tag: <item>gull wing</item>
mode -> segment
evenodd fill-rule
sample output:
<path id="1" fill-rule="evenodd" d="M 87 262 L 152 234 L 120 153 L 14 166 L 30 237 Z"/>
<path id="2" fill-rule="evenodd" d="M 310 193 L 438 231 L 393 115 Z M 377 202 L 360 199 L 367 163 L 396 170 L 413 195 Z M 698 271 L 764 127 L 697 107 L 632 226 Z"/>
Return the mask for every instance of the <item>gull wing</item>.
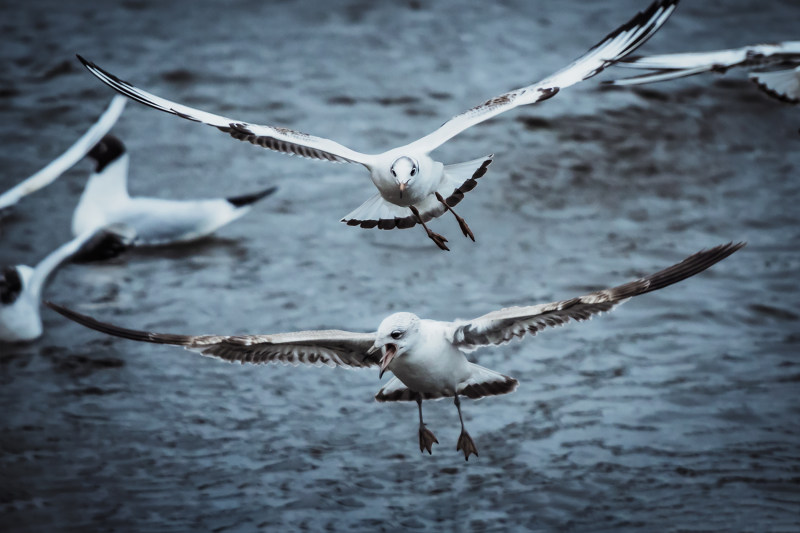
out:
<path id="1" fill-rule="evenodd" d="M 270 335 L 240 335 L 236 336 L 202 335 L 197 336 L 153 333 L 124 328 L 103 322 L 51 302 L 43 302 L 48 306 L 73 321 L 106 334 L 142 342 L 180 346 L 203 355 L 231 362 L 260 364 L 279 363 L 296 365 L 302 363 L 322 366 L 356 368 L 376 366 L 375 360 L 366 353 L 375 341 L 375 333 L 359 333 L 337 330 L 324 330 L 281 333 Z"/>
<path id="2" fill-rule="evenodd" d="M 625 58 L 615 65 L 627 68 L 652 70 L 654 72 L 602 83 L 619 86 L 636 85 L 686 77 L 711 71 L 721 73 L 735 67 L 764 67 L 785 62 L 800 62 L 800 41 L 788 41 L 782 43 L 752 45 L 739 48 L 713 51 L 680 53 Z"/>
<path id="3" fill-rule="evenodd" d="M 612 32 L 582 56 L 563 69 L 537 83 L 497 96 L 463 113 L 452 118 L 435 131 L 411 144 L 411 147 L 429 152 L 468 128 L 521 105 L 533 104 L 553 97 L 562 89 L 594 76 L 610 65 L 629 54 L 645 42 L 661 27 L 677 6 L 678 0 L 660 0 L 652 3 L 645 11 L 640 12 L 629 21 Z"/>
<path id="4" fill-rule="evenodd" d="M 672 266 L 643 278 L 616 287 L 595 292 L 571 299 L 550 303 L 524 307 L 515 307 L 498 310 L 474 319 L 455 323 L 452 342 L 461 349 L 470 350 L 483 345 L 506 343 L 516 337 L 521 337 L 528 333 L 534 335 L 539 331 L 549 326 L 563 325 L 571 320 L 580 321 L 586 320 L 597 314 L 608 311 L 632 297 L 660 289 L 698 274 L 742 248 L 746 243 L 730 243 L 701 251 Z"/>
<path id="5" fill-rule="evenodd" d="M 43 288 L 51 274 L 67 259 L 83 255 L 85 259 L 90 260 L 99 254 L 103 254 L 102 258 L 107 259 L 120 254 L 131 245 L 133 238 L 127 228 L 119 225 L 111 225 L 111 226 L 98 229 L 90 229 L 58 247 L 36 265 L 28 287 L 35 299 L 39 299 Z"/>
<path id="6" fill-rule="evenodd" d="M 295 131 L 285 128 L 253 124 L 206 112 L 173 102 L 138 88 L 110 73 L 78 55 L 77 57 L 89 71 L 106 84 L 120 93 L 138 102 L 154 108 L 192 121 L 199 122 L 215 127 L 237 139 L 290 155 L 297 155 L 308 158 L 338 162 L 359 163 L 369 168 L 374 157 L 352 150 L 331 140 Z"/>
<path id="7" fill-rule="evenodd" d="M 117 94 L 112 100 L 107 108 L 95 123 L 68 149 L 61 155 L 39 171 L 0 196 L 0 210 L 8 207 L 18 202 L 21 198 L 38 190 L 50 184 L 87 154 L 115 124 L 122 112 L 127 100 Z"/>

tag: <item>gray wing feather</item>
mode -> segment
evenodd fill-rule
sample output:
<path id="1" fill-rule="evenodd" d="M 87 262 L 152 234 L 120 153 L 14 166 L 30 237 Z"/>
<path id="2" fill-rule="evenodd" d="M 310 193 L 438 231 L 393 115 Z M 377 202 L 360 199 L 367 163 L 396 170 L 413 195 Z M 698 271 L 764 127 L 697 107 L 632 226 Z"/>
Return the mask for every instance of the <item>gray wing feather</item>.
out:
<path id="1" fill-rule="evenodd" d="M 248 335 L 234 336 L 202 335 L 196 336 L 154 333 L 124 328 L 103 322 L 51 302 L 45 302 L 46 305 L 73 321 L 95 330 L 111 335 L 136 341 L 179 346 L 212 357 L 231 362 L 261 364 L 271 363 L 324 365 L 360 368 L 374 366 L 376 361 L 367 355 L 367 351 L 373 344 L 376 335 L 335 330 L 304 331 L 269 335 Z"/>
<path id="2" fill-rule="evenodd" d="M 506 343 L 515 337 L 521 337 L 528 333 L 534 335 L 539 331 L 547 327 L 562 325 L 572 320 L 579 321 L 586 320 L 597 314 L 608 311 L 632 297 L 660 289 L 698 274 L 742 248 L 746 243 L 730 243 L 699 252 L 674 265 L 648 276 L 616 287 L 598 291 L 582 296 L 557 302 L 525 307 L 515 307 L 498 310 L 474 319 L 456 324 L 453 330 L 453 342 L 462 349 L 469 350 L 482 345 Z"/>

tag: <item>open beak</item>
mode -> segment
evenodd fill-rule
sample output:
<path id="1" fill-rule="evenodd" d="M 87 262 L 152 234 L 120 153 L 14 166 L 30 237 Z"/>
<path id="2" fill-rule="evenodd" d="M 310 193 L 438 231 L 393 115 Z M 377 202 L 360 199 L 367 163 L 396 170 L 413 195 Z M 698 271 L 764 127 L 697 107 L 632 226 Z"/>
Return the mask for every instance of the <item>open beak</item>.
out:
<path id="1" fill-rule="evenodd" d="M 380 365 L 380 369 L 379 378 L 380 380 L 398 351 L 396 345 L 389 343 L 384 346 L 384 354 L 381 360 Z"/>

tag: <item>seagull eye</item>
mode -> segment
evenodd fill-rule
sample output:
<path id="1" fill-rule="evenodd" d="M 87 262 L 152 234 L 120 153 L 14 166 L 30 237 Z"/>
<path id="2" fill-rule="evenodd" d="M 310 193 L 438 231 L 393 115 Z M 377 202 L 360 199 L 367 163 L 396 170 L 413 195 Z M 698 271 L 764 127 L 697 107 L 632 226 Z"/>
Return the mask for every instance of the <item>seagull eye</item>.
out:
<path id="1" fill-rule="evenodd" d="M 417 169 L 416 167 L 412 167 L 410 174 L 412 176 L 416 175 Z"/>
<path id="2" fill-rule="evenodd" d="M 391 337 L 396 340 L 403 336 L 404 331 L 396 330 L 391 333 Z"/>
<path id="3" fill-rule="evenodd" d="M 396 177 L 396 173 L 394 169 L 395 168 L 391 168 L 391 174 L 395 177 Z"/>

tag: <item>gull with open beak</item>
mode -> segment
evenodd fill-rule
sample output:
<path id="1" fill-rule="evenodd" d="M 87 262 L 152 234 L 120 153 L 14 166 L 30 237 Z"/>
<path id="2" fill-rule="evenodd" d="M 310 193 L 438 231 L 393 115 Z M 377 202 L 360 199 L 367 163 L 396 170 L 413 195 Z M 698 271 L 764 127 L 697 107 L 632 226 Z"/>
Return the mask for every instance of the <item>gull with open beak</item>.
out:
<path id="1" fill-rule="evenodd" d="M 377 401 L 417 401 L 419 413 L 419 450 L 430 452 L 437 439 L 425 426 L 422 416 L 422 400 L 453 397 L 462 425 L 457 447 L 467 459 L 477 452 L 477 447 L 465 429 L 461 412 L 460 396 L 475 399 L 512 392 L 518 385 L 517 380 L 470 362 L 465 354 L 482 346 L 502 344 L 526 334 L 534 335 L 544 328 L 588 319 L 597 314 L 608 311 L 632 297 L 660 289 L 700 273 L 743 247 L 744 243 L 730 243 L 699 252 L 676 264 L 649 276 L 612 288 L 552 303 L 501 309 L 473 319 L 448 322 L 423 319 L 409 312 L 396 313 L 385 318 L 375 333 L 359 333 L 337 330 L 305 331 L 264 335 L 240 335 L 232 336 L 206 335 L 194 336 L 153 333 L 125 328 L 102 322 L 67 308 L 48 302 L 48 306 L 70 319 L 90 328 L 112 335 L 138 341 L 181 346 L 206 356 L 241 363 L 300 363 L 357 368 L 378 366 L 380 375 L 389 370 L 395 375 L 375 396 Z"/>
<path id="2" fill-rule="evenodd" d="M 676 7 L 678 0 L 657 0 L 608 35 L 574 62 L 539 82 L 492 98 L 450 119 L 433 132 L 411 143 L 376 154 L 360 153 L 332 140 L 280 127 L 255 124 L 210 113 L 173 102 L 139 88 L 79 56 L 80 60 L 91 73 L 117 91 L 138 102 L 185 119 L 210 125 L 235 138 L 272 150 L 303 157 L 341 163 L 355 163 L 366 167 L 378 192 L 341 220 L 348 225 L 388 230 L 411 228 L 419 223 L 440 249 L 447 250 L 447 239 L 429 229 L 425 223 L 449 211 L 454 215 L 464 235 L 474 241 L 474 235 L 465 221 L 452 210 L 485 173 L 492 160 L 491 155 L 461 163 L 445 165 L 428 154 L 469 128 L 519 106 L 538 103 L 553 97 L 561 90 L 592 77 L 638 48 L 664 24 Z"/>

